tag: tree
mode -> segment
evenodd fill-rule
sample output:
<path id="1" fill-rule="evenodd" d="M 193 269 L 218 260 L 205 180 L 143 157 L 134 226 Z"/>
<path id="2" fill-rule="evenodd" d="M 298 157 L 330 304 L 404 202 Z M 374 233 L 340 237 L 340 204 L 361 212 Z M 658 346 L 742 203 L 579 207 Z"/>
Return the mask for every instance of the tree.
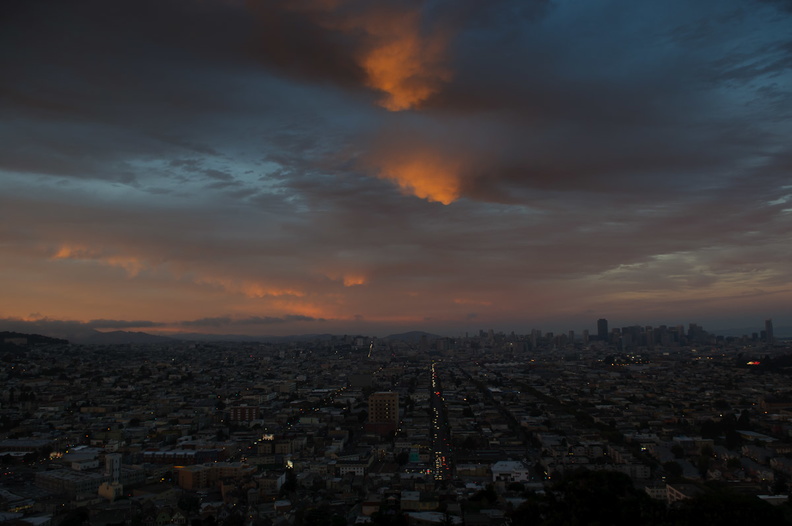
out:
<path id="1" fill-rule="evenodd" d="M 740 414 L 736 424 L 738 429 L 743 430 L 750 430 L 752 427 L 748 410 L 744 410 Z"/>
<path id="2" fill-rule="evenodd" d="M 236 510 L 228 516 L 223 522 L 223 526 L 243 526 L 245 522 L 244 517 Z"/>
<path id="3" fill-rule="evenodd" d="M 89 524 L 89 510 L 85 507 L 79 507 L 69 512 L 68 512 L 61 522 L 59 526 L 81 526 Z"/>
<path id="4" fill-rule="evenodd" d="M 677 479 L 681 478 L 683 473 L 683 469 L 681 465 L 675 461 L 669 461 L 662 464 L 663 469 L 667 474 L 669 478 L 673 479 Z"/>
<path id="5" fill-rule="evenodd" d="M 782 495 L 788 493 L 788 477 L 782 472 L 775 472 L 772 486 L 771 490 L 774 495 Z"/>
<path id="6" fill-rule="evenodd" d="M 475 437 L 470 435 L 465 438 L 462 444 L 462 448 L 472 450 L 478 448 L 480 440 Z"/>
<path id="7" fill-rule="evenodd" d="M 285 480 L 281 487 L 280 492 L 280 496 L 283 497 L 296 490 L 297 486 L 297 482 L 295 472 L 291 469 L 287 469 L 285 475 Z"/>
<path id="8" fill-rule="evenodd" d="M 481 502 L 486 501 L 487 505 L 492 505 L 497 502 L 498 496 L 492 484 L 487 484 L 485 489 L 480 490 L 471 496 L 469 500 L 474 501 Z"/>
<path id="9" fill-rule="evenodd" d="M 179 498 L 177 502 L 177 506 L 187 515 L 191 515 L 197 512 L 200 508 L 200 499 L 197 495 L 190 493 L 184 492 Z"/>
<path id="10" fill-rule="evenodd" d="M 511 491 L 519 492 L 521 493 L 525 491 L 525 486 L 522 482 L 515 481 L 508 484 L 507 489 Z"/>
<path id="11" fill-rule="evenodd" d="M 726 491 L 710 491 L 693 498 L 681 501 L 677 508 L 672 508 L 669 515 L 670 523 L 682 526 L 690 525 L 715 524 L 722 526 L 771 526 L 788 524 L 784 519 L 780 506 L 775 507 L 760 500 L 754 496 L 744 495 Z"/>
<path id="12" fill-rule="evenodd" d="M 520 526 L 531 524 L 597 524 L 601 525 L 642 524 L 661 524 L 665 508 L 663 504 L 654 502 L 644 492 L 636 490 L 630 478 L 622 473 L 588 470 L 578 470 L 567 474 L 552 486 L 552 491 L 545 499 L 544 508 L 539 512 L 540 521 L 530 520 L 520 522 Z M 558 496 L 557 501 L 553 496 L 553 492 Z"/>
<path id="13" fill-rule="evenodd" d="M 371 515 L 371 521 L 374 526 L 407 526 L 408 522 L 407 517 L 400 510 L 390 509 L 382 509 L 382 510 L 375 512 Z"/>
<path id="14" fill-rule="evenodd" d="M 396 462 L 401 466 L 402 466 L 408 463 L 409 459 L 409 452 L 405 450 L 402 450 L 396 457 Z"/>
<path id="15" fill-rule="evenodd" d="M 699 473 L 702 478 L 706 480 L 707 473 L 709 469 L 711 462 L 711 458 L 707 456 L 701 455 L 698 459 L 697 466 Z"/>
<path id="16" fill-rule="evenodd" d="M 712 439 L 716 438 L 722 434 L 724 428 L 720 424 L 716 422 L 711 419 L 707 419 L 702 423 L 700 431 L 702 437 Z"/>

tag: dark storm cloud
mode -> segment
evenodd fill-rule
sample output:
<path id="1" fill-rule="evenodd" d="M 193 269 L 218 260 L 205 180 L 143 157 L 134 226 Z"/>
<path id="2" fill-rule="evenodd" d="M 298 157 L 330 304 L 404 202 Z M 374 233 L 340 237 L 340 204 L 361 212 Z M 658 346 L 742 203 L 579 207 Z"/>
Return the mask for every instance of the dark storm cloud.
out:
<path id="1" fill-rule="evenodd" d="M 334 81 L 347 86 L 358 86 L 364 78 L 364 73 L 361 67 L 355 63 L 353 56 L 354 43 L 352 38 L 324 27 L 299 7 L 310 7 L 310 2 L 279 0 L 270 1 L 252 0 L 247 4 L 256 19 L 257 31 L 251 42 L 251 50 L 265 65 L 273 67 L 289 75 L 312 80 L 319 78 Z"/>

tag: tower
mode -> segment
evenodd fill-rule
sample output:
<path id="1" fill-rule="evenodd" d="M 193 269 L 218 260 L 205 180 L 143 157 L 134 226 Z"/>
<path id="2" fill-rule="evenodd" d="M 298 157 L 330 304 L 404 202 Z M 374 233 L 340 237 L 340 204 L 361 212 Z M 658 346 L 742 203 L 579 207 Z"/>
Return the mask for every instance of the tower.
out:
<path id="1" fill-rule="evenodd" d="M 110 479 L 101 484 L 98 489 L 98 494 L 102 497 L 112 502 L 123 495 L 123 487 L 119 481 L 120 476 L 122 455 L 115 453 L 105 455 L 105 475 Z"/>
<path id="2" fill-rule="evenodd" d="M 105 455 L 105 475 L 109 476 L 112 483 L 118 483 L 119 481 L 122 455 L 117 453 L 114 453 Z"/>
<path id="3" fill-rule="evenodd" d="M 597 333 L 599 341 L 608 341 L 608 323 L 607 319 L 602 318 L 597 321 Z"/>
<path id="4" fill-rule="evenodd" d="M 774 344 L 774 339 L 772 319 L 768 319 L 764 321 L 766 322 L 765 323 L 766 343 L 770 344 Z"/>

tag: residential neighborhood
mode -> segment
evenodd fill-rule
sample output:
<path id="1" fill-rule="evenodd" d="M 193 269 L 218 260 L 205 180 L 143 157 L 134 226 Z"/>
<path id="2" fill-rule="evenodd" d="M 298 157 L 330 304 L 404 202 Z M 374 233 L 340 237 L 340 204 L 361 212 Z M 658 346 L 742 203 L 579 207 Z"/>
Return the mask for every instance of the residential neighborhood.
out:
<path id="1" fill-rule="evenodd" d="M 395 515 L 410 524 L 501 525 L 516 522 L 535 499 L 558 491 L 560 480 L 592 471 L 625 483 L 658 506 L 668 508 L 721 488 L 785 510 L 792 472 L 792 344 L 763 336 L 717 337 L 692 324 L 687 328 L 622 328 L 600 336 L 540 333 L 520 335 L 485 332 L 453 339 L 422 334 L 409 339 L 338 336 L 285 343 L 194 342 L 115 345 L 74 345 L 58 340 L 5 336 L 0 354 L 3 364 L 0 397 L 0 523 L 19 526 L 126 525 L 239 525 L 386 524 Z"/>

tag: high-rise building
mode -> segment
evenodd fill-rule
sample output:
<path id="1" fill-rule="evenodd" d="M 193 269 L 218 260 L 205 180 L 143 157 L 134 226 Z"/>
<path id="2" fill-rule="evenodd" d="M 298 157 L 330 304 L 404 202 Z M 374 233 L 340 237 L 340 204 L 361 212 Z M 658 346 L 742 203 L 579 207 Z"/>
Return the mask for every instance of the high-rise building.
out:
<path id="1" fill-rule="evenodd" d="M 398 427 L 399 421 L 399 396 L 397 392 L 383 391 L 371 394 L 368 399 L 368 419 L 367 430 L 385 435 L 391 431 L 395 431 Z"/>
<path id="2" fill-rule="evenodd" d="M 105 476 L 110 479 L 101 484 L 98 489 L 98 495 L 111 501 L 113 501 L 123 495 L 123 486 L 119 483 L 121 466 L 122 455 L 117 453 L 106 454 L 105 461 Z"/>
<path id="3" fill-rule="evenodd" d="M 597 331 L 598 339 L 602 341 L 608 341 L 608 334 L 609 336 L 608 327 L 608 323 L 607 319 L 602 318 L 597 321 Z"/>
<path id="4" fill-rule="evenodd" d="M 111 478 L 111 482 L 118 483 L 119 481 L 122 455 L 117 453 L 113 453 L 105 455 L 105 475 Z"/>
<path id="5" fill-rule="evenodd" d="M 653 349 L 655 344 L 656 339 L 655 332 L 652 326 L 646 326 L 644 330 L 645 332 L 646 345 L 649 349 Z"/>
<path id="6" fill-rule="evenodd" d="M 766 342 L 770 344 L 774 343 L 774 339 L 772 319 L 767 319 L 766 321 L 765 319 L 765 324 Z"/>

